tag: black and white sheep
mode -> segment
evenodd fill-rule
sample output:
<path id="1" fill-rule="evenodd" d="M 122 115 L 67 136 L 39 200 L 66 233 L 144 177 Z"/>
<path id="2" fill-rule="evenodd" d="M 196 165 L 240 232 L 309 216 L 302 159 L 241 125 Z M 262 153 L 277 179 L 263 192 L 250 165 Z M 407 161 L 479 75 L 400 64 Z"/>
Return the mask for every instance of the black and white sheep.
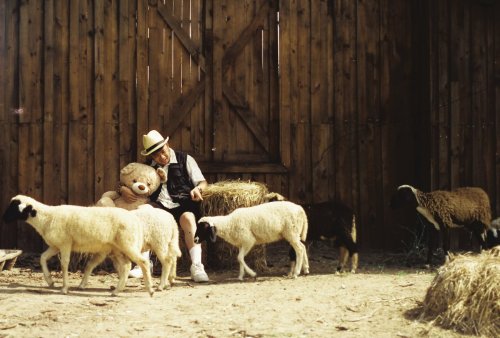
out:
<path id="1" fill-rule="evenodd" d="M 62 293 L 66 294 L 68 290 L 68 268 L 71 252 L 94 254 L 93 259 L 99 260 L 95 256 L 107 257 L 111 252 L 120 278 L 118 285 L 112 294 L 116 294 L 124 288 L 128 271 L 131 265 L 130 260 L 139 265 L 144 273 L 146 290 L 153 295 L 149 260 L 142 258 L 141 251 L 143 240 L 143 225 L 137 216 L 124 209 L 111 207 L 87 207 L 72 205 L 49 206 L 25 195 L 18 195 L 13 197 L 3 216 L 4 222 L 12 222 L 16 220 L 22 220 L 33 226 L 48 245 L 48 249 L 41 255 L 40 262 L 46 282 L 52 288 L 54 284 L 47 266 L 47 260 L 59 253 L 63 275 Z M 84 287 L 83 280 L 79 287 Z"/>
<path id="2" fill-rule="evenodd" d="M 358 267 L 358 249 L 356 241 L 356 217 L 352 209 L 338 201 L 327 201 L 322 203 L 306 204 L 302 205 L 307 215 L 309 227 L 307 241 L 328 240 L 333 240 L 335 245 L 339 248 L 339 260 L 337 268 L 337 272 L 343 272 L 347 264 L 349 258 L 351 258 L 351 272 L 355 273 Z M 289 253 L 291 261 L 295 261 L 295 253 L 291 249 Z"/>
<path id="3" fill-rule="evenodd" d="M 497 218 L 491 222 L 491 228 L 487 230 L 486 239 L 487 247 L 490 248 L 500 245 L 500 217 L 498 218 Z"/>
<path id="4" fill-rule="evenodd" d="M 431 232 L 428 239 L 428 247 L 427 263 L 430 264 L 434 249 L 440 232 L 442 233 L 442 244 L 445 255 L 448 257 L 449 247 L 449 230 L 455 228 L 466 228 L 473 233 L 482 248 L 486 248 L 486 232 L 490 228 L 491 220 L 491 211 L 489 197 L 483 189 L 476 187 L 468 187 L 458 188 L 452 191 L 448 191 L 438 190 L 425 193 L 409 185 L 401 185 L 397 189 L 391 199 L 391 208 L 396 209 L 405 206 L 409 206 L 416 209 L 417 213 L 422 216 L 425 221 L 429 223 Z"/>
<path id="5" fill-rule="evenodd" d="M 238 278 L 242 280 L 245 272 L 254 278 L 257 274 L 245 263 L 244 258 L 254 245 L 272 243 L 283 239 L 289 242 L 295 251 L 297 258 L 297 264 L 291 268 L 290 275 L 295 278 L 303 271 L 305 275 L 309 273 L 309 264 L 306 249 L 302 242 L 306 239 L 308 228 L 307 216 L 301 206 L 287 201 L 271 202 L 249 207 L 239 208 L 224 216 L 204 216 L 198 222 L 195 237 L 196 242 L 210 239 L 215 242 L 217 235 L 229 243 L 239 248 L 238 259 L 240 269 Z"/>

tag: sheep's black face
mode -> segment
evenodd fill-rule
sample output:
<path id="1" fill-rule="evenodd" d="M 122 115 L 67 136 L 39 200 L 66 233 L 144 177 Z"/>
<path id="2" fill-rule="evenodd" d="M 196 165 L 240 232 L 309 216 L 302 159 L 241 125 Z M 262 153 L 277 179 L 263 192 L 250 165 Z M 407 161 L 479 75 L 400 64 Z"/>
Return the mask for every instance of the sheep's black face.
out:
<path id="1" fill-rule="evenodd" d="M 391 208 L 396 209 L 401 208 L 406 206 L 415 207 L 417 206 L 417 203 L 415 195 L 411 188 L 407 187 L 400 187 L 394 194 L 391 199 L 390 206 Z"/>
<path id="2" fill-rule="evenodd" d="M 199 222 L 197 225 L 197 229 L 194 236 L 195 242 L 196 243 L 198 244 L 209 239 L 213 242 L 217 241 L 216 240 L 216 228 L 212 226 L 207 222 Z"/>
<path id="3" fill-rule="evenodd" d="M 7 223 L 12 222 L 18 220 L 22 220 L 26 221 L 29 216 L 34 217 L 36 216 L 36 212 L 31 205 L 23 206 L 20 200 L 15 199 L 11 201 L 11 202 L 5 211 L 3 215 L 3 220 Z"/>

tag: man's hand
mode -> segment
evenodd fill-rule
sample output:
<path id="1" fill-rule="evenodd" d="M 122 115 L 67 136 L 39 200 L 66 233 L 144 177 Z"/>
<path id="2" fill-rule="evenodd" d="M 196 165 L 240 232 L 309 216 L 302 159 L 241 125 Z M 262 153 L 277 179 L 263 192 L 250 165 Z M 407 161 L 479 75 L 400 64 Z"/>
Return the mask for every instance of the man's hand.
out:
<path id="1" fill-rule="evenodd" d="M 198 187 L 194 187 L 190 192 L 191 199 L 194 201 L 199 201 L 203 200 L 202 195 L 201 189 Z"/>

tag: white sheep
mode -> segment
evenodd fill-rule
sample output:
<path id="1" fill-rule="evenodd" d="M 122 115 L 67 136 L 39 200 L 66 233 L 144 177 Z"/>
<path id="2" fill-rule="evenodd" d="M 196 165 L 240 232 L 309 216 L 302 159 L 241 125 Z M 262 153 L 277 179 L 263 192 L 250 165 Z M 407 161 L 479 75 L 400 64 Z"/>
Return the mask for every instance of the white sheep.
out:
<path id="1" fill-rule="evenodd" d="M 405 206 L 412 206 L 428 222 L 432 225 L 435 233 L 429 235 L 429 247 L 427 259 L 427 263 L 430 263 L 434 247 L 435 240 L 438 236 L 437 231 L 442 231 L 443 235 L 443 248 L 446 256 L 448 257 L 449 245 L 449 229 L 465 227 L 475 235 L 482 248 L 486 248 L 486 232 L 490 228 L 491 220 L 491 211 L 489 197 L 483 189 L 476 187 L 468 187 L 458 188 L 452 191 L 446 191 L 438 190 L 425 193 L 409 185 L 403 185 L 398 187 L 391 200 L 391 207 L 398 208 Z"/>
<path id="2" fill-rule="evenodd" d="M 160 279 L 160 283 L 157 289 L 160 291 L 169 287 L 174 281 L 176 277 L 177 257 L 181 257 L 181 251 L 179 247 L 179 232 L 177 224 L 173 215 L 166 211 L 158 208 L 153 208 L 151 205 L 145 204 L 134 210 L 129 211 L 133 214 L 140 220 L 143 227 L 143 239 L 141 252 L 153 250 L 162 265 L 162 273 Z M 94 258 L 87 264 L 80 287 L 84 288 L 93 269 L 103 261 L 107 257 L 102 255 L 96 255 L 95 260 Z M 124 266 L 120 263 L 116 263 L 116 258 L 122 258 L 122 256 L 117 256 L 115 252 L 110 257 L 115 264 L 115 268 L 118 270 Z M 130 269 L 130 263 L 123 272 L 124 273 L 127 277 Z M 120 275 L 123 271 L 119 271 Z"/>
<path id="3" fill-rule="evenodd" d="M 141 252 L 143 241 L 143 226 L 141 220 L 134 214 L 124 209 L 111 207 L 87 207 L 72 205 L 49 206 L 23 195 L 14 196 L 3 216 L 4 222 L 11 222 L 17 220 L 22 220 L 33 226 L 36 231 L 40 234 L 49 247 L 41 256 L 40 262 L 46 282 L 52 288 L 54 284 L 47 266 L 47 260 L 59 253 L 63 275 L 62 293 L 67 294 L 68 290 L 68 268 L 71 252 L 95 254 L 86 269 L 86 274 L 90 274 L 93 262 L 103 260 L 108 254 L 113 253 L 115 265 L 120 279 L 117 287 L 113 292 L 114 296 L 124 288 L 128 271 L 131 265 L 130 260 L 139 265 L 145 277 L 145 286 L 151 297 L 153 293 L 151 281 L 150 264 L 148 260 L 142 257 Z M 82 280 L 80 288 L 85 286 L 86 280 Z"/>
<path id="4" fill-rule="evenodd" d="M 176 277 L 177 258 L 181 256 L 181 251 L 179 245 L 179 232 L 177 222 L 172 214 L 162 209 L 152 207 L 151 205 L 146 204 L 130 212 L 136 215 L 144 224 L 144 238 L 142 251 L 151 250 L 155 253 L 162 265 L 162 272 L 158 288 L 159 292 L 173 283 Z"/>
<path id="5" fill-rule="evenodd" d="M 291 267 L 290 274 L 295 278 L 300 274 L 302 267 L 305 274 L 309 274 L 309 264 L 306 249 L 302 241 L 306 241 L 308 226 L 307 217 L 302 207 L 291 202 L 285 201 L 279 201 L 271 203 L 266 203 L 250 207 L 239 208 L 224 216 L 206 216 L 199 219 L 194 241 L 199 242 L 210 238 L 214 243 L 217 235 L 229 243 L 239 248 L 238 259 L 240 266 L 239 277 L 242 281 L 245 272 L 255 278 L 256 274 L 244 261 L 245 255 L 256 245 L 275 242 L 283 239 L 287 240 L 296 252 L 297 262 Z"/>

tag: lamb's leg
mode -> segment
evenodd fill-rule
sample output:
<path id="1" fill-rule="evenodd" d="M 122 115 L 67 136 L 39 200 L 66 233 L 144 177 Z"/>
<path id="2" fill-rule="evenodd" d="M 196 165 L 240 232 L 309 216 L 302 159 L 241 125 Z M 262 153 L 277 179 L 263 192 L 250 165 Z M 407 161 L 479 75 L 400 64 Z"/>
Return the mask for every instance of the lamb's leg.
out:
<path id="1" fill-rule="evenodd" d="M 63 294 L 67 294 L 68 292 L 69 285 L 68 284 L 68 268 L 70 260 L 71 253 L 71 249 L 69 247 L 65 247 L 60 249 L 60 259 L 62 271 L 63 279 L 63 285 L 61 290 Z"/>
<path id="2" fill-rule="evenodd" d="M 352 254 L 351 261 L 351 273 L 356 273 L 358 266 L 358 253 L 356 252 Z"/>
<path id="3" fill-rule="evenodd" d="M 128 277 L 131 267 L 131 263 L 129 259 L 125 256 L 120 253 L 115 253 L 113 256 L 113 262 L 116 269 L 119 277 L 119 281 L 116 288 L 111 294 L 115 296 L 120 292 L 124 290 Z"/>
<path id="4" fill-rule="evenodd" d="M 125 250 L 123 252 L 129 259 L 140 267 L 143 273 L 144 279 L 145 287 L 151 297 L 154 293 L 152 285 L 152 280 L 150 268 L 150 264 L 149 259 L 144 258 L 138 249 L 131 247 L 122 248 L 121 248 Z"/>
<path id="5" fill-rule="evenodd" d="M 253 245 L 248 245 L 248 244 L 241 247 L 240 247 L 237 259 L 240 265 L 240 270 L 238 279 L 243 281 L 244 274 L 245 272 L 249 274 L 252 277 L 256 277 L 256 273 L 249 267 L 248 266 L 245 261 L 244 258 L 246 255 L 251 249 Z"/>
<path id="6" fill-rule="evenodd" d="M 160 283 L 158 286 L 157 290 L 160 291 L 169 287 L 170 285 L 169 280 L 169 276 L 171 272 L 171 268 L 172 262 L 171 257 L 168 256 L 168 247 L 162 247 L 160 248 L 153 248 L 159 261 L 161 262 L 162 267 L 162 271 L 160 279 Z"/>
<path id="7" fill-rule="evenodd" d="M 43 252 L 40 258 L 40 264 L 43 272 L 44 278 L 47 283 L 49 287 L 53 287 L 54 283 L 52 279 L 49 271 L 47 265 L 47 260 L 49 259 L 58 253 L 59 253 L 59 249 L 58 249 L 54 247 L 50 247 L 44 252 Z"/>
<path id="8" fill-rule="evenodd" d="M 304 251 L 306 250 L 305 247 L 300 240 L 296 239 L 298 240 L 292 240 L 290 243 L 291 245 L 294 249 L 296 253 L 296 257 L 297 259 L 292 276 L 294 278 L 296 278 L 300 273 L 301 272 L 304 258 Z"/>
<path id="9" fill-rule="evenodd" d="M 88 279 L 90 275 L 96 266 L 103 262 L 107 255 L 107 253 L 97 253 L 92 256 L 91 260 L 87 263 L 82 280 L 79 286 L 77 287 L 80 289 L 84 289 L 88 283 Z"/>
<path id="10" fill-rule="evenodd" d="M 172 259 L 172 261 L 170 273 L 168 278 L 171 285 L 174 283 L 177 276 L 176 274 L 177 264 L 177 257 L 175 254 Z"/>
<path id="11" fill-rule="evenodd" d="M 290 246 L 289 251 L 290 266 L 290 270 L 288 276 L 288 277 L 292 277 L 295 269 L 296 261 L 296 254 L 294 248 Z"/>
<path id="12" fill-rule="evenodd" d="M 308 275 L 309 273 L 309 263 L 308 259 L 307 250 L 306 246 L 304 244 L 303 259 L 303 265 L 302 270 L 304 275 Z"/>
<path id="13" fill-rule="evenodd" d="M 340 246 L 339 249 L 339 263 L 337 267 L 337 273 L 339 273 L 344 272 L 345 268 L 346 264 L 347 266 L 348 256 L 348 251 L 345 246 Z"/>

